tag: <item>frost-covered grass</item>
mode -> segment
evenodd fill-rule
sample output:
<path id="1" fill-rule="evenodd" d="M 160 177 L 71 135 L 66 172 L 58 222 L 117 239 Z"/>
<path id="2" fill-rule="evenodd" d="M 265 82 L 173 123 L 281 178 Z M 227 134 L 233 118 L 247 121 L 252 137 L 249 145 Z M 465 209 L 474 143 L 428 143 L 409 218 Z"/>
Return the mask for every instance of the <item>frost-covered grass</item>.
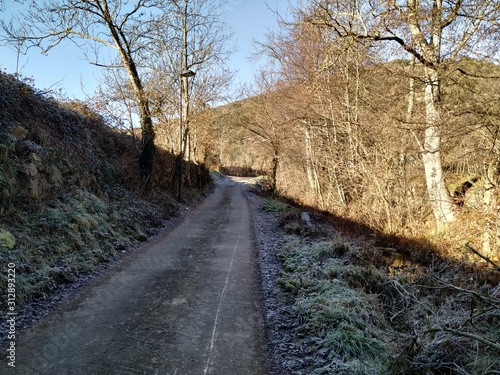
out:
<path id="1" fill-rule="evenodd" d="M 0 242 L 0 264 L 6 265 L 12 263 L 16 265 L 16 301 L 19 306 L 37 296 L 48 296 L 59 286 L 68 284 L 108 262 L 124 254 L 162 228 L 166 220 L 175 215 L 181 207 L 176 201 L 173 167 L 174 156 L 158 147 L 153 178 L 153 190 L 148 194 L 140 193 L 140 179 L 137 158 L 138 145 L 132 137 L 107 125 L 102 117 L 91 110 L 86 104 L 77 101 L 61 102 L 0 71 L 0 227 L 6 239 Z M 7 272 L 0 272 L 0 317 L 7 312 Z M 207 182 L 202 179 L 195 187 L 184 186 L 183 197 L 185 203 L 196 201 L 203 193 L 200 186 Z M 14 237 L 14 247 L 9 236 Z"/>
<path id="2" fill-rule="evenodd" d="M 223 179 L 224 177 L 224 175 L 217 171 L 213 170 L 212 170 L 209 172 L 212 179 L 212 181 L 216 182 Z"/>
<path id="3" fill-rule="evenodd" d="M 78 277 L 95 269 L 99 264 L 107 262 L 148 238 L 160 228 L 171 212 L 167 208 L 153 203 L 121 188 L 116 199 L 106 199 L 79 188 L 74 189 L 31 212 L 17 212 L 17 220 L 11 222 L 9 229 L 16 237 L 16 245 L 12 250 L 0 249 L 0 260 L 2 264 L 15 263 L 17 275 L 16 301 L 20 304 L 50 292 L 57 285 L 74 281 Z M 0 287 L 4 290 L 3 286 L 6 281 L 6 274 L 0 274 Z"/>
<path id="4" fill-rule="evenodd" d="M 314 240 L 297 237 L 285 245 L 278 255 L 284 269 L 278 283 L 291 300 L 289 324 L 305 351 L 306 360 L 311 368 L 311 374 L 337 373 L 342 374 L 492 374 L 500 373 L 500 286 L 483 286 L 476 289 L 460 280 L 458 269 L 442 270 L 435 274 L 436 270 L 401 270 L 400 274 L 394 275 L 373 265 L 373 255 L 361 248 L 350 244 L 340 237 L 329 240 Z"/>
<path id="5" fill-rule="evenodd" d="M 327 241 L 310 245 L 290 244 L 280 252 L 279 256 L 284 270 L 279 283 L 286 292 L 293 296 L 292 316 L 297 323 L 296 333 L 305 340 L 308 354 L 316 365 L 318 373 L 332 369 L 334 364 L 342 363 L 345 371 L 362 374 L 369 369 L 378 374 L 388 373 L 388 364 L 390 349 L 390 344 L 384 340 L 383 331 L 387 325 L 380 311 L 379 303 L 375 295 L 368 293 L 362 289 L 350 286 L 355 271 L 363 272 L 352 267 L 350 271 L 345 270 L 350 266 L 334 256 L 345 252 L 346 244 L 340 241 Z M 374 270 L 372 274 L 364 273 L 366 278 L 373 277 L 366 282 L 373 282 L 381 277 Z"/>
<path id="6" fill-rule="evenodd" d="M 494 277 L 487 279 L 478 272 L 473 274 L 467 266 L 431 253 L 417 256 L 390 248 L 378 248 L 367 243 L 354 241 L 339 234 L 329 236 L 305 234 L 301 231 L 287 231 L 287 226 L 296 215 L 295 208 L 264 198 L 262 210 L 280 218 L 279 223 L 284 233 L 278 256 L 282 269 L 278 283 L 286 298 L 286 313 L 282 320 L 282 329 L 293 338 L 294 345 L 300 348 L 299 357 L 294 363 L 302 363 L 294 371 L 301 374 L 379 374 L 417 375 L 452 374 L 500 374 L 500 288 Z"/>

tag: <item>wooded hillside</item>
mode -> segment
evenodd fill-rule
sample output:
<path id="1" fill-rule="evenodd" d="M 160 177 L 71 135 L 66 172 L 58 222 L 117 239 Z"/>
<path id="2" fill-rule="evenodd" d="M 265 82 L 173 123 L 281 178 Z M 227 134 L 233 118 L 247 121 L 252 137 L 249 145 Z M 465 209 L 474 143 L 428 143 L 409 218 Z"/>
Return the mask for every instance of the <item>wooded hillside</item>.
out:
<path id="1" fill-rule="evenodd" d="M 491 17 L 500 11 L 494 2 L 473 2 L 437 5 L 433 14 L 424 2 L 411 1 L 380 5 L 386 29 L 376 15 L 378 10 L 360 1 L 360 14 L 351 2 L 314 1 L 295 9 L 295 17 L 261 44 L 261 52 L 269 57 L 270 65 L 257 77 L 258 89 L 251 98 L 222 108 L 215 112 L 211 133 L 219 138 L 210 152 L 220 159 L 222 166 L 237 170 L 265 170 L 271 179 L 271 189 L 302 204 L 352 219 L 381 232 L 414 237 L 432 237 L 449 252 L 458 254 L 468 244 L 496 262 L 499 250 L 498 197 L 500 102 L 499 98 L 500 75 L 497 50 L 498 28 Z M 480 35 L 483 43 L 475 43 Z M 471 30 L 474 19 L 477 27 Z M 478 18 L 487 13 L 489 18 Z"/>

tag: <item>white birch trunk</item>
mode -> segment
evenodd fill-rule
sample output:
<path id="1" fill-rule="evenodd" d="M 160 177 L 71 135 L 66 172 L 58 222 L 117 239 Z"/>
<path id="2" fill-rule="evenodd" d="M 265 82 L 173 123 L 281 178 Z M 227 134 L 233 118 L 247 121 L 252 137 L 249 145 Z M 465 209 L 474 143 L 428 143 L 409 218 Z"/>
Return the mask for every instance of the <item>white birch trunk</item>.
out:
<path id="1" fill-rule="evenodd" d="M 442 0 L 433 0 L 433 9 L 430 22 L 430 40 L 423 34 L 418 13 L 418 0 L 408 0 L 408 24 L 410 28 L 413 41 L 421 52 L 426 61 L 425 73 L 425 89 L 424 96 L 426 116 L 426 123 L 422 153 L 427 189 L 431 206 L 438 228 L 442 227 L 447 223 L 454 221 L 453 203 L 446 185 L 442 165 L 441 152 L 441 110 L 440 77 L 438 70 L 441 58 L 442 19 L 443 15 Z"/>
<path id="2" fill-rule="evenodd" d="M 305 124 L 304 129 L 305 144 L 306 160 L 306 169 L 309 186 L 310 190 L 315 193 L 315 185 L 313 171 L 313 167 L 312 154 L 310 134 L 309 128 L 307 124 Z"/>
<path id="3" fill-rule="evenodd" d="M 424 149 L 422 155 L 429 198 L 436 221 L 438 227 L 455 220 L 452 201 L 446 185 L 442 165 L 440 149 L 441 149 L 440 115 L 439 100 L 439 77 L 438 72 L 434 69 L 427 67 L 426 72 L 425 98 L 426 118 L 426 125 L 424 143 Z"/>
<path id="4" fill-rule="evenodd" d="M 487 167 L 486 174 L 486 178 L 484 184 L 484 188 L 483 199 L 485 211 L 487 214 L 491 214 L 493 211 L 495 206 L 495 202 L 494 193 L 496 185 L 495 184 L 495 175 L 497 166 L 497 162 L 491 160 Z M 485 256 L 490 257 L 494 256 L 494 252 L 492 244 L 492 235 L 489 221 L 487 218 L 486 228 L 484 228 L 482 246 L 482 252 Z"/>

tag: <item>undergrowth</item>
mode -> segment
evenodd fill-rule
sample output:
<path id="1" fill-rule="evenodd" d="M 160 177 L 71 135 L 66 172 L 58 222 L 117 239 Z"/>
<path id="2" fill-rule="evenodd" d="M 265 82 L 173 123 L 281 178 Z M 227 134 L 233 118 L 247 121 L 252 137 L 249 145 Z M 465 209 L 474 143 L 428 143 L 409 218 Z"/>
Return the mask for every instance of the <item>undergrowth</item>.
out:
<path id="1" fill-rule="evenodd" d="M 368 293 L 362 289 L 352 287 L 351 284 L 357 284 L 358 280 L 354 281 L 358 273 L 366 275 L 365 283 L 379 282 L 380 276 L 375 271 L 368 275 L 355 267 L 350 267 L 343 261 L 335 256 L 345 251 L 346 244 L 337 242 L 322 242 L 309 245 L 294 243 L 288 245 L 280 252 L 279 257 L 283 265 L 283 274 L 278 284 L 294 299 L 292 313 L 297 323 L 296 332 L 304 341 L 310 361 L 315 365 L 317 373 L 339 369 L 339 362 L 346 372 L 363 374 L 371 368 L 372 373 L 382 374 L 387 373 L 390 343 L 384 339 L 383 331 L 387 324 L 378 305 L 376 295 Z"/>
<path id="2" fill-rule="evenodd" d="M 282 273 L 278 282 L 288 299 L 290 306 L 286 329 L 291 330 L 303 351 L 302 356 L 312 374 L 395 374 L 399 375 L 438 374 L 500 374 L 500 285 L 468 266 L 427 251 L 417 255 L 392 248 L 377 247 L 367 242 L 354 242 L 339 234 L 326 237 L 287 232 L 286 242 L 279 251 L 278 258 L 282 265 Z M 268 210 L 277 204 L 267 199 L 262 208 L 282 218 L 293 217 L 282 210 Z M 280 225 L 284 231 L 288 222 L 282 219 Z"/>

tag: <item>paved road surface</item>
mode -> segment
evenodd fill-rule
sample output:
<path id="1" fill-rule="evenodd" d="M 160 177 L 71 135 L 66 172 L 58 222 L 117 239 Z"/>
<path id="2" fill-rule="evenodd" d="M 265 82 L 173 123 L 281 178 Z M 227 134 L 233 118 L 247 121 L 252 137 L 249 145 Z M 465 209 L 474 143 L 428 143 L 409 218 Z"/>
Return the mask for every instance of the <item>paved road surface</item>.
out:
<path id="1" fill-rule="evenodd" d="M 261 324 L 258 299 L 257 280 L 251 236 L 248 206 L 238 179 L 234 178 L 219 185 L 203 204 L 196 208 L 176 227 L 120 265 L 117 269 L 83 289 L 77 298 L 62 311 L 55 313 L 41 324 L 28 332 L 22 332 L 17 341 L 15 370 L 8 368 L 4 352 L 0 363 L 0 374 L 53 375 L 105 375 L 122 374 L 173 375 L 206 374 L 229 375 L 263 375 L 268 373 L 264 353 L 261 347 Z"/>

